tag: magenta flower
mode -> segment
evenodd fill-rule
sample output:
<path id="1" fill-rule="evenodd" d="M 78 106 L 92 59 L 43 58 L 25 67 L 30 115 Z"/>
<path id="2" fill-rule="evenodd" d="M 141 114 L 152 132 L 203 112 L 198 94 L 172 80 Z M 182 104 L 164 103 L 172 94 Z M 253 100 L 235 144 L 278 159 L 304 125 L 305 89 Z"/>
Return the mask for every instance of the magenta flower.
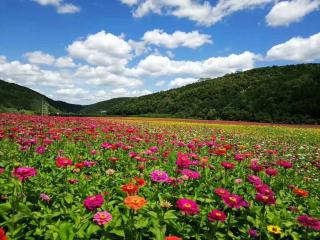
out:
<path id="1" fill-rule="evenodd" d="M 250 183 L 256 185 L 262 184 L 263 183 L 261 179 L 257 176 L 253 175 L 249 175 L 247 178 Z"/>
<path id="2" fill-rule="evenodd" d="M 84 200 L 84 206 L 90 211 L 92 211 L 96 209 L 96 208 L 100 208 L 103 204 L 104 203 L 104 199 L 102 195 L 100 193 L 99 195 L 95 195 L 89 196 Z"/>
<path id="3" fill-rule="evenodd" d="M 208 216 L 208 220 L 211 222 L 219 221 L 224 222 L 226 219 L 226 214 L 223 212 L 218 210 L 214 210 L 210 212 Z"/>
<path id="4" fill-rule="evenodd" d="M 5 172 L 5 168 L 0 167 L 0 174 L 3 174 Z"/>
<path id="5" fill-rule="evenodd" d="M 274 193 L 267 184 L 258 184 L 260 185 L 255 185 L 255 189 L 260 193 L 266 195 L 274 195 Z"/>
<path id="6" fill-rule="evenodd" d="M 260 236 L 258 232 L 256 231 L 258 230 L 250 229 L 248 231 L 249 236 L 253 238 L 258 238 Z"/>
<path id="7" fill-rule="evenodd" d="M 248 202 L 245 201 L 241 196 L 234 194 L 230 194 L 230 195 L 222 197 L 222 199 L 226 205 L 230 208 L 234 208 L 238 209 L 242 207 L 247 207 L 249 206 Z"/>
<path id="8" fill-rule="evenodd" d="M 19 180 L 23 182 L 24 181 L 30 178 L 31 177 L 36 176 L 37 174 L 37 172 L 35 168 L 29 167 L 19 167 L 15 169 L 14 169 L 12 173 L 13 175 L 14 176 L 19 178 Z"/>
<path id="9" fill-rule="evenodd" d="M 320 231 L 320 221 L 307 215 L 302 215 L 297 218 L 297 219 L 299 223 L 307 227 L 309 227 L 315 230 Z"/>
<path id="10" fill-rule="evenodd" d="M 252 171 L 257 172 L 259 172 L 263 170 L 263 166 L 257 163 L 253 163 L 255 164 L 251 164 L 249 167 Z"/>
<path id="11" fill-rule="evenodd" d="M 245 160 L 245 156 L 242 154 L 239 153 L 235 154 L 234 160 L 235 158 L 235 160 L 240 162 L 241 161 Z"/>
<path id="12" fill-rule="evenodd" d="M 267 175 L 271 176 L 275 176 L 278 175 L 278 170 L 276 169 L 271 168 L 267 168 L 265 171 Z"/>
<path id="13" fill-rule="evenodd" d="M 188 199 L 178 199 L 176 203 L 180 211 L 187 215 L 193 215 L 198 214 L 200 210 L 196 202 L 192 200 Z"/>
<path id="14" fill-rule="evenodd" d="M 112 216 L 109 212 L 105 211 L 101 211 L 103 212 L 98 212 L 94 215 L 93 220 L 95 222 L 99 225 L 103 225 L 108 223 L 112 220 Z"/>
<path id="15" fill-rule="evenodd" d="M 157 182 L 165 182 L 167 181 L 169 177 L 167 173 L 164 171 L 160 170 L 156 170 L 154 171 L 150 174 L 150 176 L 152 181 Z"/>
<path id="16" fill-rule="evenodd" d="M 282 167 L 286 169 L 292 168 L 293 166 L 294 165 L 290 162 L 286 161 L 279 161 L 278 160 L 277 165 Z"/>
<path id="17" fill-rule="evenodd" d="M 39 146 L 36 148 L 36 152 L 39 154 L 44 154 L 46 152 L 46 148 L 43 146 Z"/>

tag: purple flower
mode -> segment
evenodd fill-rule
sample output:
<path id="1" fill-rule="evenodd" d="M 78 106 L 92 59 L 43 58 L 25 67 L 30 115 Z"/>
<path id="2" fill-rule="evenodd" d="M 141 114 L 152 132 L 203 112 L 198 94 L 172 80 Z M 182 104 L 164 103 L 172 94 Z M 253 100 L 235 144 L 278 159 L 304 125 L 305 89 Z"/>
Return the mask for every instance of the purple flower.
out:
<path id="1" fill-rule="evenodd" d="M 156 170 L 154 171 L 150 174 L 150 176 L 152 181 L 157 182 L 165 182 L 167 181 L 169 177 L 167 173 L 164 171 L 160 170 Z"/>
<path id="2" fill-rule="evenodd" d="M 45 193 L 41 193 L 40 195 L 40 199 L 43 201 L 48 202 L 50 202 L 51 198 L 47 195 Z"/>
<path id="3" fill-rule="evenodd" d="M 36 148 L 36 152 L 39 154 L 44 154 L 46 152 L 46 148 L 43 146 L 39 146 Z"/>
<path id="4" fill-rule="evenodd" d="M 297 218 L 297 219 L 299 223 L 307 227 L 309 227 L 315 230 L 320 231 L 320 221 L 307 215 L 302 215 Z"/>
<path id="5" fill-rule="evenodd" d="M 249 175 L 247 179 L 248 179 L 248 180 L 251 184 L 258 185 L 263 183 L 261 179 L 257 176 L 253 175 Z"/>
<path id="6" fill-rule="evenodd" d="M 248 231 L 249 236 L 253 238 L 258 238 L 259 237 L 259 233 L 256 231 L 258 230 L 250 229 Z"/>

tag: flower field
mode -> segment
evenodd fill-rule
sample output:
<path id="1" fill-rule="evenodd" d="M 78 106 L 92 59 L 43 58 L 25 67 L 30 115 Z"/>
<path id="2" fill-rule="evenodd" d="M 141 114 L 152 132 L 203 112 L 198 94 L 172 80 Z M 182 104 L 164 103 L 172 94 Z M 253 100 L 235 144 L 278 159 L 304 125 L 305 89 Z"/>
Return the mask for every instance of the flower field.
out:
<path id="1" fill-rule="evenodd" d="M 188 239 L 296 239 L 306 240 L 320 238 L 320 128 L 303 128 L 283 126 L 262 126 L 184 121 L 129 118 L 80 118 L 46 117 L 0 114 L 0 239 L 65 239 L 155 239 L 159 240 Z"/>

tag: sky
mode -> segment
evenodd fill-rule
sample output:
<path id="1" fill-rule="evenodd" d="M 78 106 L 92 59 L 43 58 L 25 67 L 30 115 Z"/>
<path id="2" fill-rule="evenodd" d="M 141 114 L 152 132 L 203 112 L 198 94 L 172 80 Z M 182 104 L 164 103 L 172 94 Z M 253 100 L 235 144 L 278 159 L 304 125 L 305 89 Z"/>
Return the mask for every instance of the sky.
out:
<path id="1" fill-rule="evenodd" d="M 117 97 L 139 96 L 186 85 L 197 81 L 201 78 L 213 78 L 239 71 L 243 71 L 257 67 L 316 62 L 320 62 L 320 0 L 153 0 L 0 0 L 0 79 L 28 87 L 52 98 L 78 104 L 89 104 Z"/>

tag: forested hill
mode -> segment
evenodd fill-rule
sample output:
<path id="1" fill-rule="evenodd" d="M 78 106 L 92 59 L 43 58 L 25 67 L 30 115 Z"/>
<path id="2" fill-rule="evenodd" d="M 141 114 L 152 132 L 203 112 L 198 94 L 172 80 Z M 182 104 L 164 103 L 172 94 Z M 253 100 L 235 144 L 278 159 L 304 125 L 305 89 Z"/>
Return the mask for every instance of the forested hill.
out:
<path id="1" fill-rule="evenodd" d="M 25 111 L 29 111 L 33 113 L 40 113 L 41 109 L 42 101 L 46 102 L 48 105 L 48 113 L 74 112 L 78 112 L 82 109 L 82 105 L 70 104 L 65 102 L 59 101 L 55 101 L 37 92 L 26 87 L 21 86 L 13 83 L 10 83 L 0 80 L 0 112 L 6 112 Z"/>
<path id="2" fill-rule="evenodd" d="M 229 74 L 222 77 L 202 81 L 179 88 L 136 98 L 132 98 L 115 105 L 109 109 L 108 114 L 121 115 L 139 115 L 143 114 L 150 115 L 165 114 L 180 117 L 191 117 L 207 119 L 239 120 L 252 121 L 298 123 L 320 123 L 320 64 L 301 64 L 288 66 L 259 68 L 239 73 Z"/>

